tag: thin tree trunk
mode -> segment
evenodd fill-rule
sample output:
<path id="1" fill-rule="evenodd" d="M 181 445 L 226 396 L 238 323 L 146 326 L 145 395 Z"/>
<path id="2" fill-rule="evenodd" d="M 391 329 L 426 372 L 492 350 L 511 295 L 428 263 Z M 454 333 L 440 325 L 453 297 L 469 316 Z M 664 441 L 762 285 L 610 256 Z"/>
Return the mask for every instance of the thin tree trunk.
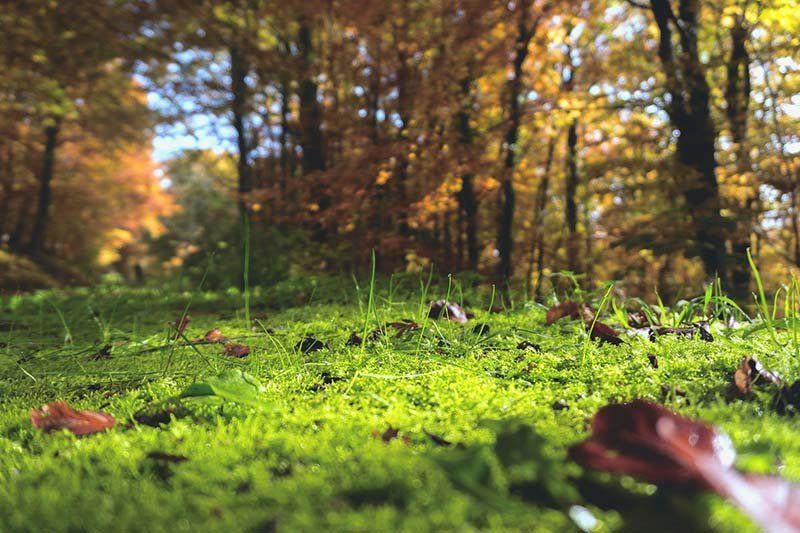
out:
<path id="1" fill-rule="evenodd" d="M 6 233 L 6 225 L 9 218 L 9 214 L 15 181 L 14 166 L 14 156 L 12 143 L 9 139 L 6 144 L 6 155 L 4 163 L 4 174 L 2 204 L 0 204 L 0 244 L 3 237 Z"/>
<path id="2" fill-rule="evenodd" d="M 534 298 L 538 299 L 540 295 L 540 279 L 543 268 L 542 260 L 544 235 L 543 228 L 549 186 L 550 174 L 555 151 L 556 137 L 554 136 L 549 139 L 543 176 L 538 184 L 534 209 L 533 231 L 531 237 L 527 280 L 529 284 L 533 282 L 533 273 L 536 262 L 536 256 L 538 250 L 538 267 L 540 275 L 537 279 L 534 290 L 532 292 Z M 534 287 L 534 285 L 529 285 L 529 287 Z"/>
<path id="3" fill-rule="evenodd" d="M 743 17 L 737 16 L 730 31 L 732 48 L 730 58 L 727 66 L 726 109 L 732 139 L 736 146 L 737 170 L 739 174 L 748 176 L 748 181 L 752 181 L 752 167 L 747 140 L 747 131 L 751 86 L 749 69 L 750 59 L 746 44 L 748 33 Z M 729 284 L 732 298 L 740 302 L 749 302 L 751 273 L 746 256 L 750 244 L 753 227 L 753 209 L 758 197 L 757 189 L 752 185 L 743 206 L 739 206 L 737 221 L 737 230 L 732 235 L 732 253 Z"/>
<path id="4" fill-rule="evenodd" d="M 521 116 L 520 96 L 522 92 L 522 81 L 523 65 L 527 57 L 529 44 L 533 35 L 534 27 L 529 26 L 527 22 L 530 1 L 522 0 L 517 7 L 519 16 L 513 63 L 513 74 L 508 83 L 508 127 L 505 138 L 505 154 L 504 167 L 500 192 L 500 211 L 497 242 L 500 259 L 498 275 L 500 281 L 503 285 L 503 292 L 507 295 L 509 282 L 513 273 L 512 257 L 513 253 L 513 226 L 515 206 L 515 192 L 513 178 L 518 150 L 517 146 Z"/>
<path id="5" fill-rule="evenodd" d="M 51 186 L 54 173 L 57 139 L 60 127 L 60 118 L 56 118 L 53 123 L 45 128 L 45 141 L 40 178 L 40 186 L 38 208 L 33 229 L 28 245 L 29 250 L 33 253 L 37 253 L 42 250 L 48 219 L 52 193 Z"/>
<path id="6" fill-rule="evenodd" d="M 566 172 L 565 195 L 565 222 L 567 229 L 567 268 L 574 273 L 579 273 L 581 269 L 578 260 L 577 207 L 577 189 L 579 181 L 577 162 L 577 119 L 573 119 L 568 129 L 567 137 L 566 158 L 567 167 Z"/>
<path id="7" fill-rule="evenodd" d="M 294 158 L 293 148 L 290 144 L 289 139 L 290 129 L 289 122 L 290 113 L 289 104 L 289 94 L 288 81 L 284 79 L 280 85 L 281 108 L 280 111 L 280 129 L 279 142 L 281 147 L 280 160 L 280 170 L 281 176 L 279 184 L 282 199 L 286 202 L 287 187 L 290 179 L 293 173 L 293 166 L 291 162 Z"/>
<path id="8" fill-rule="evenodd" d="M 236 132 L 237 153 L 238 195 L 238 205 L 241 228 L 240 234 L 241 244 L 242 276 L 241 285 L 243 290 L 247 290 L 248 286 L 249 258 L 250 213 L 247 196 L 252 191 L 252 178 L 249 157 L 250 144 L 247 135 L 245 120 L 247 109 L 247 88 L 246 79 L 249 69 L 248 63 L 241 49 L 234 45 L 230 50 L 230 55 L 232 106 L 231 106 L 233 126 Z"/>
<path id="9" fill-rule="evenodd" d="M 304 70 L 304 77 L 301 81 L 299 89 L 300 105 L 301 143 L 303 153 L 301 161 L 304 175 L 317 171 L 325 170 L 324 140 L 321 127 L 322 115 L 318 100 L 318 87 L 312 73 L 313 54 L 311 28 L 304 18 L 300 24 L 298 36 L 299 48 Z"/>
<path id="10" fill-rule="evenodd" d="M 250 216 L 245 196 L 252 191 L 252 179 L 249 161 L 250 142 L 247 135 L 245 120 L 247 112 L 247 88 L 246 79 L 249 67 L 246 59 L 240 48 L 234 46 L 230 50 L 231 69 L 232 117 L 233 126 L 236 133 L 237 155 L 237 166 L 239 201 L 239 209 L 244 217 Z"/>
<path id="11" fill-rule="evenodd" d="M 395 156 L 394 181 L 397 188 L 397 195 L 398 203 L 401 207 L 398 212 L 397 223 L 398 231 L 401 236 L 408 236 L 409 230 L 406 207 L 408 194 L 408 169 L 409 163 L 407 155 L 408 133 L 411 109 L 409 86 L 409 70 L 405 53 L 398 52 L 397 87 L 398 95 L 397 99 L 398 105 L 397 111 L 401 122 L 400 130 L 398 136 L 399 148 Z"/>
<path id="12" fill-rule="evenodd" d="M 478 231 L 477 214 L 478 205 L 474 189 L 474 174 L 468 171 L 461 174 L 461 189 L 458 194 L 459 210 L 463 215 L 466 226 L 466 236 L 468 265 L 470 270 L 477 271 L 479 255 L 477 236 Z M 470 78 L 466 78 L 461 81 L 461 106 L 457 115 L 457 127 L 459 134 L 459 141 L 463 148 L 466 155 L 469 156 L 473 143 L 474 134 L 470 125 L 470 112 L 469 101 L 472 82 Z"/>
<path id="13" fill-rule="evenodd" d="M 706 76 L 706 68 L 700 60 L 697 43 L 699 0 L 680 0 L 677 17 L 673 10 L 669 0 L 651 0 L 650 6 L 660 32 L 658 52 L 666 77 L 666 88 L 670 97 L 667 111 L 674 126 L 680 133 L 677 143 L 677 161 L 694 173 L 684 190 L 684 196 L 692 222 L 696 251 L 701 259 L 707 274 L 727 278 L 727 267 L 725 247 L 726 225 L 720 210 L 720 194 L 715 172 L 716 167 L 715 150 L 716 132 L 710 113 L 710 90 Z M 676 62 L 672 39 L 673 26 L 680 36 L 680 60 Z"/>

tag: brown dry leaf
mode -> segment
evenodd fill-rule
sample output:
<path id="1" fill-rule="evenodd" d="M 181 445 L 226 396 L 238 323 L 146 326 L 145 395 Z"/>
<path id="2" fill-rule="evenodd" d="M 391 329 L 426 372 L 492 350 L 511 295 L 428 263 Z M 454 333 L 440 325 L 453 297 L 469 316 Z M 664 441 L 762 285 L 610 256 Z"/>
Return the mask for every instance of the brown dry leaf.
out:
<path id="1" fill-rule="evenodd" d="M 176 339 L 183 336 L 191 320 L 190 315 L 186 315 L 178 318 L 170 325 L 175 329 L 176 333 L 175 337 Z"/>
<path id="2" fill-rule="evenodd" d="M 446 318 L 451 321 L 464 324 L 468 321 L 469 315 L 462 307 L 457 304 L 443 300 L 438 300 L 431 303 L 429 313 L 429 318 L 437 319 L 442 318 Z"/>
<path id="3" fill-rule="evenodd" d="M 32 425 L 47 432 L 62 429 L 66 429 L 76 435 L 84 435 L 101 432 L 114 426 L 115 420 L 113 416 L 107 413 L 90 411 L 77 411 L 63 401 L 56 401 L 45 405 L 40 409 L 30 409 L 29 414 Z"/>
<path id="4" fill-rule="evenodd" d="M 419 324 L 409 319 L 404 319 L 400 321 L 388 323 L 387 326 L 393 328 L 397 331 L 396 337 L 399 337 L 409 332 L 414 331 L 420 329 Z"/>
<path id="5" fill-rule="evenodd" d="M 388 443 L 395 439 L 399 438 L 399 430 L 394 428 L 390 426 L 385 431 L 381 433 L 376 430 L 372 432 L 373 438 L 380 438 L 384 443 Z M 410 439 L 406 436 L 404 436 L 399 439 L 406 445 L 410 444 Z"/>
<path id="6" fill-rule="evenodd" d="M 307 336 L 299 342 L 298 342 L 294 349 L 303 353 L 308 353 L 318 351 L 327 348 L 326 344 L 320 340 L 312 336 Z"/>
<path id="7" fill-rule="evenodd" d="M 707 342 L 713 342 L 713 337 L 705 324 L 699 323 L 684 327 L 665 327 L 651 328 L 649 335 L 650 340 L 654 343 L 657 337 L 665 335 L 676 335 L 692 339 L 696 336 Z"/>
<path id="8" fill-rule="evenodd" d="M 604 342 L 614 345 L 621 345 L 624 341 L 619 336 L 619 334 L 610 326 L 601 322 L 597 321 L 592 324 L 592 322 L 587 322 L 586 327 L 590 330 L 590 339 L 599 339 Z"/>
<path id="9" fill-rule="evenodd" d="M 580 319 L 591 322 L 594 318 L 594 310 L 587 303 L 568 300 L 549 308 L 546 317 L 546 324 L 551 325 L 563 317 L 569 317 L 576 320 Z"/>
<path id="10" fill-rule="evenodd" d="M 224 347 L 223 355 L 230 357 L 242 358 L 250 354 L 250 347 L 246 345 L 241 344 L 227 343 Z"/>
<path id="11" fill-rule="evenodd" d="M 210 330 L 204 335 L 203 340 L 209 343 L 223 343 L 227 342 L 227 339 L 221 332 L 218 328 L 215 328 Z"/>
<path id="12" fill-rule="evenodd" d="M 680 416 L 657 404 L 642 400 L 636 400 L 627 404 L 609 405 L 600 409 L 592 421 L 592 436 L 569 449 L 569 454 L 572 459 L 586 467 L 607 472 L 630 475 L 639 479 L 656 484 L 689 485 L 716 492 L 736 505 L 746 513 L 765 531 L 784 532 L 800 530 L 800 487 L 777 477 L 743 475 L 732 468 L 735 458 L 735 451 L 728 437 L 712 426 Z"/>
<path id="13" fill-rule="evenodd" d="M 753 383 L 759 380 L 773 384 L 780 387 L 783 384 L 782 379 L 778 374 L 767 369 L 756 359 L 752 357 L 744 357 L 734 373 L 733 380 L 734 387 L 739 394 L 743 395 L 747 395 L 751 393 Z"/>

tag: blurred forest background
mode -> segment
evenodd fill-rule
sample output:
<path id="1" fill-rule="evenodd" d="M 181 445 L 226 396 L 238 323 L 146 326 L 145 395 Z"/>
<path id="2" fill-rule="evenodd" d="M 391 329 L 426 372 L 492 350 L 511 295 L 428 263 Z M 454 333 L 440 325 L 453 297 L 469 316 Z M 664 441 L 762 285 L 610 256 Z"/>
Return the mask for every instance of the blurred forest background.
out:
<path id="1" fill-rule="evenodd" d="M 753 284 L 745 252 L 750 248 L 770 286 L 787 280 L 800 264 L 800 5 L 797 0 L 510 0 L 303 0 L 5 0 L 0 7 L 0 287 L 11 290 L 70 283 L 89 284 L 105 277 L 134 283 L 177 278 L 215 288 L 240 286 L 246 260 L 252 285 L 318 272 L 368 272 L 373 248 L 379 271 L 475 272 L 495 282 L 523 287 L 531 296 L 545 294 L 570 270 L 586 287 L 621 279 L 620 290 L 652 299 L 654 287 L 668 301 L 718 275 L 731 295 L 745 299 Z"/>

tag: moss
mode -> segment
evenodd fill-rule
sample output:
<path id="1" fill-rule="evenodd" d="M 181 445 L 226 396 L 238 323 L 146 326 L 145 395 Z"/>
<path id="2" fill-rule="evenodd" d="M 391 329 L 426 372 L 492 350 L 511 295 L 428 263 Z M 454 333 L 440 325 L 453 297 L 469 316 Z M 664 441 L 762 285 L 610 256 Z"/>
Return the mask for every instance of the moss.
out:
<path id="1" fill-rule="evenodd" d="M 719 498 L 688 492 L 672 493 L 628 479 L 584 472 L 566 460 L 566 447 L 586 436 L 586 422 L 602 404 L 645 397 L 717 424 L 730 434 L 740 452 L 739 465 L 751 469 L 800 479 L 800 442 L 796 437 L 796 421 L 771 412 L 768 397 L 739 402 L 725 399 L 732 372 L 742 355 L 755 355 L 786 376 L 797 376 L 799 361 L 793 354 L 775 348 L 764 331 L 747 338 L 715 330 L 715 342 L 666 336 L 654 342 L 626 335 L 621 347 L 587 342 L 581 325 L 567 321 L 545 327 L 545 308 L 531 303 L 501 314 L 488 314 L 490 296 L 477 290 L 463 294 L 477 316 L 465 325 L 426 319 L 425 301 L 446 295 L 446 286 L 425 294 L 381 291 L 367 327 L 410 317 L 424 327 L 396 336 L 392 333 L 362 347 L 346 345 L 352 331 L 364 332 L 366 297 L 336 281 L 315 291 L 303 283 L 256 291 L 257 323 L 246 328 L 238 293 L 166 293 L 156 289 L 103 288 L 39 293 L 3 300 L 0 336 L 0 531 L 126 530 L 130 531 L 463 530 L 576 531 L 574 504 L 589 510 L 599 530 L 670 529 L 753 530 L 748 521 Z M 120 423 L 112 431 L 82 438 L 38 432 L 27 422 L 27 409 L 56 399 L 112 413 Z M 227 370 L 240 370 L 261 380 L 260 405 L 241 404 L 214 396 L 176 398 L 190 385 Z M 192 320 L 185 336 L 196 339 L 215 326 L 231 340 L 249 345 L 252 353 L 243 359 L 224 357 L 222 344 L 189 346 L 171 341 L 168 325 L 188 305 Z M 327 345 L 305 354 L 295 347 L 311 335 Z M 134 414 L 162 410 L 150 426 L 135 421 Z M 109 343 L 110 357 L 90 361 L 90 356 Z M 490 325 L 487 335 L 472 332 L 475 323 Z M 516 348 L 524 340 L 539 346 L 540 350 Z M 648 354 L 658 357 L 658 369 L 652 368 Z"/>

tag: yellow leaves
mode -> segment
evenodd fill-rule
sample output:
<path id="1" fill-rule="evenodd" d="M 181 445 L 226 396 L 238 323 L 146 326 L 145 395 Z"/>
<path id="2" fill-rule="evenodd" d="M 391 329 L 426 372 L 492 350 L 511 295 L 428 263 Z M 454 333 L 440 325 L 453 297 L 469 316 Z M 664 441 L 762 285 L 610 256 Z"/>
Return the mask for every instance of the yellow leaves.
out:
<path id="1" fill-rule="evenodd" d="M 387 169 L 381 169 L 378 174 L 375 180 L 375 184 L 379 186 L 383 186 L 388 182 L 392 175 L 391 171 Z"/>
<path id="2" fill-rule="evenodd" d="M 497 190 L 500 186 L 500 181 L 492 176 L 488 176 L 484 177 L 480 177 L 476 180 L 477 182 L 477 190 L 481 193 L 486 193 L 491 192 Z"/>

